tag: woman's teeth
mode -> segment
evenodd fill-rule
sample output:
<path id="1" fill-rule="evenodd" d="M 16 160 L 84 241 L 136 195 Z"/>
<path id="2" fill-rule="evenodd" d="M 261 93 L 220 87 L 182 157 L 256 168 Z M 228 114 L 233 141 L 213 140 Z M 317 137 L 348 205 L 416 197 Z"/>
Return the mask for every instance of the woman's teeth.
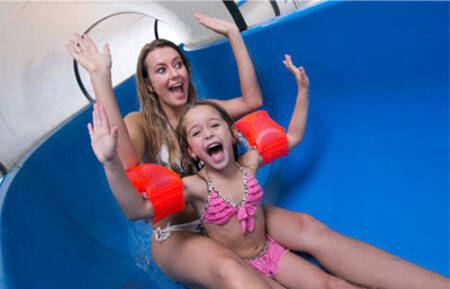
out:
<path id="1" fill-rule="evenodd" d="M 171 92 L 175 92 L 180 91 L 178 92 L 183 92 L 183 88 L 182 85 L 177 85 L 179 86 L 174 86 L 169 88 L 169 89 Z"/>

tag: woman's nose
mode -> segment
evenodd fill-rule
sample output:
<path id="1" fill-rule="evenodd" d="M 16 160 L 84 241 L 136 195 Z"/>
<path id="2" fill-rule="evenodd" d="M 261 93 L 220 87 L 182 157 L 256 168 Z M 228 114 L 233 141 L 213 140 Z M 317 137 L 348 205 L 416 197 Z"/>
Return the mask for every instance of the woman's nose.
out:
<path id="1" fill-rule="evenodd" d="M 169 77 L 174 78 L 179 76 L 179 74 L 178 70 L 172 67 L 169 69 L 170 75 L 171 76 Z"/>

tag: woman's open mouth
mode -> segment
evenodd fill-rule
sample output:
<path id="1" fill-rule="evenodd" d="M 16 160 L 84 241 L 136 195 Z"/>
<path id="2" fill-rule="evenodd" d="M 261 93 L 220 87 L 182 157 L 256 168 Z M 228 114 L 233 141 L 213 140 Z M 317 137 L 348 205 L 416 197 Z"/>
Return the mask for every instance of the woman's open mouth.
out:
<path id="1" fill-rule="evenodd" d="M 169 87 L 169 91 L 174 94 L 177 95 L 183 95 L 184 97 L 184 90 L 182 82 L 181 84 L 180 84 L 173 86 Z"/>

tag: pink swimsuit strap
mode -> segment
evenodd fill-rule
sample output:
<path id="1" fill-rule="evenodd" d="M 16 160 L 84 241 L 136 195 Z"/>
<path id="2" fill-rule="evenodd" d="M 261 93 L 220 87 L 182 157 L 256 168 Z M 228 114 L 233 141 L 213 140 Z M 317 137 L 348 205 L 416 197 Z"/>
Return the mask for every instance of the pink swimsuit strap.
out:
<path id="1" fill-rule="evenodd" d="M 227 199 L 213 187 L 212 182 L 208 179 L 208 197 L 205 206 L 205 210 L 201 219 L 206 223 L 218 225 L 222 225 L 228 222 L 233 216 L 237 214 L 237 218 L 241 225 L 241 231 L 244 235 L 246 231 L 251 232 L 254 230 L 254 215 L 256 212 L 257 206 L 260 204 L 263 192 L 257 180 L 253 177 L 248 175 L 241 169 L 244 175 L 244 196 L 240 205 L 235 204 Z"/>

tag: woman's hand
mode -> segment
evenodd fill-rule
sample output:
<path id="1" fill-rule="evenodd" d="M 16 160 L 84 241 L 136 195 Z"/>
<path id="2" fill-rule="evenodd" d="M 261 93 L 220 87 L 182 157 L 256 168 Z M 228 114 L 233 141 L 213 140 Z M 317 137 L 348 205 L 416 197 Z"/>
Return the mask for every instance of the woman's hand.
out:
<path id="1" fill-rule="evenodd" d="M 93 124 L 89 123 L 88 125 L 88 129 L 91 141 L 91 145 L 94 152 L 99 161 L 103 164 L 116 160 L 118 160 L 117 151 L 117 126 L 110 128 L 109 120 L 103 107 L 98 104 L 94 104 L 94 109 L 92 114 L 93 118 Z"/>
<path id="2" fill-rule="evenodd" d="M 199 13 L 195 13 L 194 16 L 198 21 L 200 24 L 213 31 L 227 38 L 230 38 L 233 34 L 238 33 L 239 35 L 239 30 L 235 24 L 230 22 L 226 21 L 216 18 L 207 16 Z"/>
<path id="3" fill-rule="evenodd" d="M 291 56 L 286 54 L 285 56 L 285 60 L 283 60 L 283 63 L 286 67 L 294 76 L 299 87 L 299 89 L 305 89 L 305 90 L 309 89 L 309 79 L 303 67 L 303 66 L 298 67 L 298 68 L 292 63 Z"/>
<path id="4" fill-rule="evenodd" d="M 99 51 L 94 43 L 91 38 L 87 35 L 80 36 L 78 33 L 74 35 L 75 40 L 71 39 L 66 43 L 65 47 L 69 54 L 79 63 L 90 73 L 104 72 L 109 73 L 112 64 L 111 59 L 110 49 L 108 44 L 104 44 L 103 51 Z"/>

